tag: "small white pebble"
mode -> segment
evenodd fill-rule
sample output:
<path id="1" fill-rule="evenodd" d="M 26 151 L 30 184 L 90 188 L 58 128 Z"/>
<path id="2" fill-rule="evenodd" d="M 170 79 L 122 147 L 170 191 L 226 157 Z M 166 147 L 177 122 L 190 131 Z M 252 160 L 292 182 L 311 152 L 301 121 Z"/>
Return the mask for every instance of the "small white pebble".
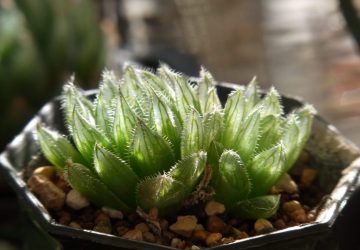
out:
<path id="1" fill-rule="evenodd" d="M 102 209 L 101 210 L 111 218 L 116 219 L 123 219 L 123 213 L 119 210 L 114 209 L 107 207 L 102 207 Z"/>
<path id="2" fill-rule="evenodd" d="M 73 189 L 69 191 L 66 197 L 66 205 L 75 210 L 79 210 L 86 207 L 90 205 L 90 203 L 83 195 L 76 191 L 76 190 Z"/>

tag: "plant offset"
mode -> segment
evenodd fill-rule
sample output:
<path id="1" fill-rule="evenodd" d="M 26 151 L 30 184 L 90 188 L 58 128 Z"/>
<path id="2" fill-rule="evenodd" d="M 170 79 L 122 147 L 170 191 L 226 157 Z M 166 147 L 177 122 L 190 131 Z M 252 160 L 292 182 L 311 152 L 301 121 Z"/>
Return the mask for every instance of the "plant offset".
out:
<path id="1" fill-rule="evenodd" d="M 80 90 L 71 83 L 64 85 L 63 102 L 63 110 L 71 140 L 57 132 L 43 126 L 38 127 L 37 133 L 41 148 L 47 159 L 60 171 L 64 171 L 65 176 L 70 185 L 96 205 L 114 208 L 126 213 L 134 212 L 138 206 L 146 211 L 156 207 L 162 216 L 176 214 L 183 206 L 209 199 L 213 199 L 225 205 L 227 213 L 235 217 L 246 219 L 268 218 L 278 210 L 280 196 L 269 194 L 271 187 L 292 167 L 302 150 L 310 134 L 313 116 L 310 107 L 305 107 L 284 116 L 277 91 L 273 88 L 261 98 L 255 79 L 246 86 L 240 86 L 230 94 L 224 106 L 220 102 L 216 89 L 215 82 L 209 72 L 201 70 L 199 79 L 195 85 L 186 77 L 174 72 L 166 66 L 161 66 L 156 73 L 127 66 L 122 79 L 118 79 L 110 72 L 105 72 L 98 93 L 93 101 L 86 98 Z"/>

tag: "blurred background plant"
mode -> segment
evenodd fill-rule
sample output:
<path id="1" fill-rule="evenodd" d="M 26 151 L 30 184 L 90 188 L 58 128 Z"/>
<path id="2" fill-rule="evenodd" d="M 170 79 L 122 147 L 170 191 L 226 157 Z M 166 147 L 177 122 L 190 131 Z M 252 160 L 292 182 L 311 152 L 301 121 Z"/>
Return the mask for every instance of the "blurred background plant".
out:
<path id="1" fill-rule="evenodd" d="M 105 59 L 105 44 L 97 20 L 95 11 L 91 2 L 84 0 L 74 1 L 68 0 L 64 1 L 48 0 L 5 0 L 0 2 L 0 98 L 2 102 L 0 109 L 2 120 L 0 124 L 0 143 L 1 147 L 15 135 L 34 112 L 47 100 L 59 93 L 62 85 L 74 72 L 78 83 L 85 88 L 90 88 L 97 80 L 104 65 Z"/>

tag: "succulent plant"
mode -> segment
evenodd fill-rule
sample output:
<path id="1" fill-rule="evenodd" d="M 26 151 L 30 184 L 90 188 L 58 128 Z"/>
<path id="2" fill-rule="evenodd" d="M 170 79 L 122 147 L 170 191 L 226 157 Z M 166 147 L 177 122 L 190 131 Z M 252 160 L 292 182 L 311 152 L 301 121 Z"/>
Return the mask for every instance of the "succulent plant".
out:
<path id="1" fill-rule="evenodd" d="M 163 216 L 176 212 L 204 186 L 214 194 L 212 198 L 224 204 L 228 213 L 241 218 L 264 218 L 273 215 L 277 210 L 279 203 L 279 196 L 269 194 L 269 190 L 293 165 L 303 148 L 310 134 L 313 115 L 308 105 L 285 116 L 276 90 L 272 88 L 265 94 L 260 94 L 255 78 L 246 86 L 240 86 L 230 94 L 224 106 L 219 99 L 214 79 L 205 69 L 201 70 L 199 79 L 195 82 L 163 65 L 154 73 L 126 65 L 122 80 L 117 79 L 112 72 L 105 71 L 98 93 L 93 101 L 86 98 L 81 91 L 71 82 L 64 86 L 63 101 L 64 115 L 72 140 L 68 140 L 64 135 L 42 125 L 38 127 L 37 133 L 41 148 L 45 156 L 59 171 L 63 171 L 70 185 L 84 195 L 96 205 L 112 207 L 127 212 L 134 211 L 138 206 L 145 210 L 156 207 Z"/>

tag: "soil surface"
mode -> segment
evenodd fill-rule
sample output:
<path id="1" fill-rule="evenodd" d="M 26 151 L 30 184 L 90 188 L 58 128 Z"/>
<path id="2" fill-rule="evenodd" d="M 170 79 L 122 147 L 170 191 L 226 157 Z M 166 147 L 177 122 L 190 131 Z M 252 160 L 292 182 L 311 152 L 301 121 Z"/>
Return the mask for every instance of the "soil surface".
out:
<path id="1" fill-rule="evenodd" d="M 166 218 L 159 218 L 157 210 L 153 209 L 147 213 L 139 209 L 134 213 L 125 216 L 119 211 L 104 207 L 98 208 L 89 203 L 87 199 L 69 187 L 61 174 L 56 173 L 52 166 L 42 166 L 36 169 L 28 181 L 28 186 L 48 210 L 56 221 L 60 224 L 79 229 L 86 229 L 114 235 L 128 239 L 145 241 L 170 246 L 181 249 L 197 249 L 225 244 L 253 236 L 263 234 L 314 221 L 321 206 L 325 193 L 321 191 L 317 185 L 317 169 L 309 165 L 309 156 L 308 152 L 303 152 L 296 164 L 292 169 L 290 175 L 285 175 L 272 189 L 270 193 L 281 195 L 280 207 L 276 215 L 268 219 L 248 220 L 242 220 L 229 217 L 223 204 L 211 200 L 182 209 L 177 216 Z"/>

